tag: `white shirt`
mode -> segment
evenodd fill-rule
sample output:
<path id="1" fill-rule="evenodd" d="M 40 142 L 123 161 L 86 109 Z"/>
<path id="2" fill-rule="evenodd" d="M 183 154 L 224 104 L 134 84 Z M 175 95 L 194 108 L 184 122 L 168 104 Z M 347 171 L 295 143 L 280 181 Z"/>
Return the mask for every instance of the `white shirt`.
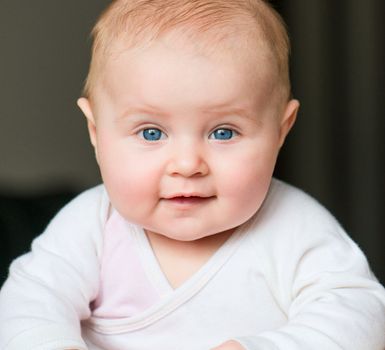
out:
<path id="1" fill-rule="evenodd" d="M 54 219 L 43 234 L 33 242 L 32 252 L 18 259 L 12 264 L 10 275 L 0 294 L 0 350 L 46 350 L 71 348 L 97 350 L 155 350 L 207 350 L 231 339 L 236 339 L 248 350 L 342 350 L 385 350 L 385 293 L 383 287 L 374 278 L 362 253 L 328 212 L 306 194 L 274 179 L 264 205 L 253 218 L 239 228 L 199 271 L 177 289 L 172 288 L 165 277 L 142 229 L 126 222 L 123 229 L 140 253 L 140 260 L 147 279 L 158 293 L 159 297 L 156 302 L 129 316 L 112 314 L 108 316 L 108 302 L 130 286 L 128 273 L 122 286 L 117 285 L 114 292 L 101 298 L 100 294 L 108 278 L 103 272 L 103 257 L 108 241 L 105 231 L 111 211 L 109 200 L 102 186 L 87 191 L 67 205 Z M 89 306 L 94 300 L 103 300 L 96 309 Z M 122 271 L 128 270 L 122 261 Z"/>

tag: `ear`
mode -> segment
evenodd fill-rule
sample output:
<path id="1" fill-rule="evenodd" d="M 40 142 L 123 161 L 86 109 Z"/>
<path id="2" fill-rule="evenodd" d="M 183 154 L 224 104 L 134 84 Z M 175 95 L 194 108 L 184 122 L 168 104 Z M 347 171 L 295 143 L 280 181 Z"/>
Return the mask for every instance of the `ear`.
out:
<path id="1" fill-rule="evenodd" d="M 80 109 L 81 109 L 87 120 L 88 131 L 89 133 L 91 143 L 93 146 L 95 151 L 96 159 L 98 160 L 97 144 L 96 131 L 96 125 L 90 102 L 87 98 L 82 97 L 77 100 L 77 104 Z"/>
<path id="2" fill-rule="evenodd" d="M 280 125 L 280 147 L 282 146 L 285 140 L 285 139 L 296 120 L 297 115 L 300 105 L 299 101 L 294 99 L 293 99 L 288 102 L 284 111 Z"/>

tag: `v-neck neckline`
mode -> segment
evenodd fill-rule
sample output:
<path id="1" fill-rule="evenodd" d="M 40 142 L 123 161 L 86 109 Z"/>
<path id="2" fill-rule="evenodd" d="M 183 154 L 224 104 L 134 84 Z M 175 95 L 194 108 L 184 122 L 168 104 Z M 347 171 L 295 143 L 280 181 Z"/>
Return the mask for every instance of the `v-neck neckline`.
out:
<path id="1" fill-rule="evenodd" d="M 233 254 L 245 235 L 248 225 L 241 225 L 198 270 L 183 283 L 176 288 L 172 287 L 165 275 L 152 248 L 149 240 L 143 229 L 136 225 L 126 222 L 128 232 L 131 233 L 136 243 L 143 266 L 149 280 L 157 290 L 161 298 L 155 304 L 137 315 L 128 318 L 112 319 L 103 319 L 95 317 L 91 317 L 87 323 L 89 327 L 98 332 L 106 334 L 113 334 L 141 329 L 157 321 L 172 312 L 199 292 L 214 276 L 230 258 Z"/>
<path id="2" fill-rule="evenodd" d="M 153 285 L 156 289 L 161 297 L 163 297 L 168 294 L 173 292 L 178 288 L 173 288 L 162 269 L 154 251 L 148 238 L 144 230 L 136 226 L 134 234 L 134 238 L 139 249 L 138 249 L 142 263 L 142 266 L 146 273 L 148 278 Z"/>
<path id="3" fill-rule="evenodd" d="M 136 226 L 134 236 L 135 239 L 140 252 L 144 270 L 145 270 L 150 280 L 161 296 L 170 293 L 174 293 L 180 289 L 183 289 L 185 284 L 192 284 L 189 282 L 200 278 L 200 276 L 205 274 L 209 270 L 217 264 L 217 260 L 223 255 L 226 255 L 226 251 L 228 250 L 228 246 L 231 246 L 233 241 L 235 241 L 239 235 L 236 229 L 234 232 L 212 255 L 202 266 L 179 286 L 174 288 L 169 281 L 159 262 L 155 252 L 148 237 L 143 229 Z"/>

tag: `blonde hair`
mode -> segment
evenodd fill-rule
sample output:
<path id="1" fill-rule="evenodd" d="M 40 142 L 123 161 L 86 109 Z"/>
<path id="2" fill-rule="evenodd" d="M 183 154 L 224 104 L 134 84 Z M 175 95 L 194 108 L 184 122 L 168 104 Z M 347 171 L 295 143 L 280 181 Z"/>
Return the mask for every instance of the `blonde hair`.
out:
<path id="1" fill-rule="evenodd" d="M 102 13 L 91 33 L 93 40 L 92 53 L 89 71 L 83 91 L 83 96 L 90 98 L 94 88 L 108 57 L 110 57 L 114 43 L 119 39 L 124 39 L 127 43 L 127 48 L 137 46 L 155 39 L 166 33 L 179 28 L 187 29 L 189 35 L 209 36 L 211 40 L 223 41 L 236 25 L 249 26 L 249 31 L 255 33 L 256 29 L 262 38 L 263 44 L 267 45 L 275 61 L 280 82 L 287 99 L 290 94 L 289 65 L 289 58 L 290 44 L 285 24 L 281 17 L 266 0 L 114 0 Z M 253 40 L 257 40 L 254 34 Z"/>

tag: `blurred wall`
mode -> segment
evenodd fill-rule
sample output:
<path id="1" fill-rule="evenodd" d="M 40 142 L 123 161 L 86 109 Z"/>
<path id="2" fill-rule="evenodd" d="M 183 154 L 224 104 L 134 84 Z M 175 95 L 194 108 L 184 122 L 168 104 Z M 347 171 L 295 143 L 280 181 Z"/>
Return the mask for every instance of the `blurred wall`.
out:
<path id="1" fill-rule="evenodd" d="M 35 0 L 31 1 L 19 0 L 1 0 L 0 6 L 0 188 L 9 192 L 38 192 L 42 189 L 57 187 L 69 187 L 75 189 L 81 189 L 99 182 L 99 177 L 91 147 L 88 140 L 85 120 L 76 105 L 88 67 L 90 43 L 88 34 L 97 16 L 108 1 L 98 0 L 87 1 L 71 0 Z"/>
<path id="2" fill-rule="evenodd" d="M 383 234 L 385 225 L 385 63 L 385 2 L 381 0 L 338 0 L 292 0 L 280 2 L 292 39 L 292 78 L 294 95 L 302 102 L 297 122 L 281 154 L 277 172 L 279 176 L 304 189 L 315 197 L 332 212 L 367 255 L 376 275 L 385 283 L 385 238 Z"/>

